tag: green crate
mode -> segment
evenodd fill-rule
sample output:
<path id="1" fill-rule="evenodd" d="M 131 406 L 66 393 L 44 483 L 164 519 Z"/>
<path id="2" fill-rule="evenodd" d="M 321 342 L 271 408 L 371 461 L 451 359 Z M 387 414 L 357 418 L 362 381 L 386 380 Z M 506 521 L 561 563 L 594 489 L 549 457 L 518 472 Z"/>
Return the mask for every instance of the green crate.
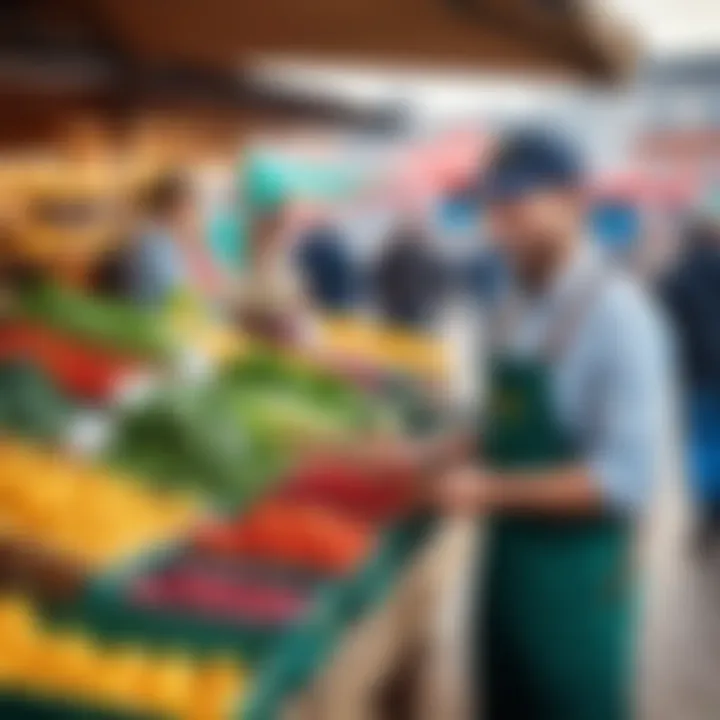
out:
<path id="1" fill-rule="evenodd" d="M 0 697 L 0 717 L 9 720 L 165 720 L 157 716 L 143 715 L 95 707 L 86 706 L 69 700 L 53 699 L 47 697 L 33 696 L 18 692 L 1 692 Z"/>
<path id="2" fill-rule="evenodd" d="M 287 700 L 304 687 L 320 672 L 348 627 L 381 601 L 397 581 L 398 576 L 432 530 L 433 521 L 426 517 L 413 517 L 398 523 L 380 536 L 377 550 L 366 564 L 354 575 L 330 583 L 319 590 L 311 611 L 303 621 L 290 627 L 261 627 L 194 618 L 189 614 L 141 608 L 126 601 L 125 590 L 139 575 L 163 563 L 183 549 L 176 546 L 164 548 L 91 581 L 81 599 L 75 603 L 47 608 L 48 620 L 56 623 L 81 625 L 108 642 L 126 642 L 133 639 L 141 643 L 204 654 L 220 653 L 234 656 L 247 665 L 254 676 L 252 690 L 237 713 L 238 720 L 276 720 Z M 398 409 L 408 429 L 421 434 L 438 425 L 438 416 L 412 385 L 395 379 L 387 390 L 393 406 Z M 88 718 L 92 720 L 117 720 L 106 714 L 72 714 L 44 715 L 18 714 L 17 718 Z M 16 717 L 3 714 L 3 699 L 0 695 L 0 717 Z"/>
<path id="3" fill-rule="evenodd" d="M 114 642 L 134 640 L 165 647 L 186 649 L 202 655 L 218 652 L 234 655 L 245 664 L 251 665 L 272 648 L 277 638 L 277 632 L 272 629 L 231 624 L 193 617 L 187 613 L 162 611 L 142 608 L 128 601 L 125 590 L 140 575 L 163 564 L 182 551 L 181 546 L 170 546 L 149 554 L 138 560 L 93 579 L 88 583 L 80 599 L 74 602 L 45 608 L 47 620 L 57 625 L 82 624 L 103 640 Z"/>
<path id="4" fill-rule="evenodd" d="M 319 674 L 339 643 L 345 630 L 355 621 L 384 599 L 397 580 L 398 576 L 432 531 L 433 521 L 426 517 L 415 517 L 400 523 L 385 534 L 379 550 L 357 575 L 331 587 L 308 621 L 288 632 L 259 676 L 254 691 L 247 699 L 242 716 L 243 720 L 276 720 L 284 703 Z M 329 616 L 335 618 L 333 623 L 326 622 Z"/>
<path id="5" fill-rule="evenodd" d="M 309 683 L 320 671 L 350 625 L 383 599 L 431 529 L 432 521 L 422 516 L 403 521 L 382 534 L 376 554 L 356 573 L 320 588 L 310 613 L 303 621 L 290 627 L 261 627 L 195 618 L 188 614 L 140 608 L 125 601 L 125 589 L 137 576 L 172 556 L 178 549 L 168 549 L 92 582 L 81 601 L 68 606 L 56 606 L 47 610 L 49 622 L 82 625 L 103 640 L 111 642 L 135 641 L 161 647 L 184 649 L 199 654 L 221 653 L 234 656 L 250 668 L 255 686 L 239 716 L 246 720 L 274 720 L 286 700 Z"/>

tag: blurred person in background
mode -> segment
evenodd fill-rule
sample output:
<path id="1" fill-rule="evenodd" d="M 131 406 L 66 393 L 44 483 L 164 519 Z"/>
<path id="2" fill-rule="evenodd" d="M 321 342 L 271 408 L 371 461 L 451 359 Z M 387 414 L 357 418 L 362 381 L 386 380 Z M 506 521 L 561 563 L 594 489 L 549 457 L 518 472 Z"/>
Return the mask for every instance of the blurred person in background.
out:
<path id="1" fill-rule="evenodd" d="M 244 187 L 244 204 L 248 235 L 247 257 L 235 296 L 234 309 L 238 320 L 245 330 L 268 340 L 283 342 L 299 340 L 305 333 L 308 325 L 308 302 L 297 269 L 293 263 L 293 235 L 289 226 L 289 199 L 283 178 L 272 163 L 266 163 L 261 157 L 252 159 L 247 163 Z"/>
<path id="2" fill-rule="evenodd" d="M 482 248 L 468 258 L 458 270 L 458 274 L 462 287 L 466 289 L 471 299 L 479 305 L 485 305 L 494 302 L 501 291 L 504 283 L 505 271 L 504 264 L 500 255 L 490 248 Z"/>
<path id="3" fill-rule="evenodd" d="M 122 300 L 128 298 L 131 293 L 131 263 L 139 222 L 137 215 L 139 211 L 139 203 L 125 195 L 117 207 L 114 230 L 115 234 L 113 240 L 97 260 L 89 274 L 89 288 L 95 295 L 116 300 Z"/>
<path id="4" fill-rule="evenodd" d="M 449 515 L 487 518 L 482 557 L 474 576 L 471 683 L 477 694 L 477 713 L 488 720 L 619 720 L 633 717 L 634 654 L 636 581 L 632 568 L 634 539 L 661 472 L 670 405 L 670 371 L 664 328 L 655 308 L 636 282 L 611 266 L 586 235 L 586 179 L 580 157 L 558 137 L 530 130 L 517 132 L 500 143 L 487 174 L 484 191 L 490 232 L 507 262 L 510 278 L 498 301 L 489 344 L 489 398 L 476 439 L 469 441 L 475 457 L 463 465 L 461 444 L 454 439 L 382 448 L 377 461 L 402 463 L 440 478 L 426 488 L 431 504 Z"/>
<path id="5" fill-rule="evenodd" d="M 666 274 L 661 284 L 661 292 L 673 323 L 682 364 L 685 400 L 688 417 L 688 455 L 691 485 L 699 516 L 699 539 L 701 548 L 709 546 L 720 537 L 720 208 L 716 202 L 711 206 L 704 208 L 696 219 L 688 224 L 677 261 Z"/>
<path id="6" fill-rule="evenodd" d="M 5 310 L 10 309 L 10 292 L 41 284 L 45 277 L 44 269 L 21 255 L 18 251 L 19 240 L 8 225 L 0 219 L 0 317 Z"/>
<path id="7" fill-rule="evenodd" d="M 404 220 L 393 229 L 386 238 L 372 272 L 371 287 L 381 317 L 390 324 L 417 330 L 428 330 L 437 319 L 443 304 L 447 288 L 447 276 L 444 259 L 424 228 L 415 220 Z"/>
<path id="8" fill-rule="evenodd" d="M 344 313 L 351 311 L 356 301 L 359 288 L 358 272 L 348 245 L 348 239 L 344 237 L 340 229 L 330 222 L 315 222 L 299 236 L 296 249 L 296 258 L 300 272 L 310 300 L 315 308 L 326 313 Z"/>
<path id="9" fill-rule="evenodd" d="M 226 191 L 215 208 L 213 208 L 208 225 L 208 236 L 210 249 L 217 263 L 231 273 L 239 271 L 245 263 L 247 250 L 247 242 L 245 222 L 240 210 L 237 189 L 233 187 Z"/>
<path id="10" fill-rule="evenodd" d="M 220 301 L 228 291 L 227 278 L 214 261 L 205 244 L 205 239 L 200 229 L 198 206 L 190 181 L 180 173 L 170 173 L 162 176 L 153 183 L 142 198 L 140 225 L 137 235 L 128 249 L 128 289 L 130 297 L 137 303 L 151 307 L 159 307 L 176 297 L 189 295 L 211 303 Z"/>

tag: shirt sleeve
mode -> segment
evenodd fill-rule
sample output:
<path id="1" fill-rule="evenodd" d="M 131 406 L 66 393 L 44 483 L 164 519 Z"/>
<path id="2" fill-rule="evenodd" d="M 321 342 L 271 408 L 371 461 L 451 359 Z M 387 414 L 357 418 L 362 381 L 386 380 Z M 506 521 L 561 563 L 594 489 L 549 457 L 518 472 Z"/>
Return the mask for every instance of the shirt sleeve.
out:
<path id="1" fill-rule="evenodd" d="M 647 299 L 638 292 L 628 295 L 616 308 L 617 312 L 609 312 L 603 333 L 599 333 L 598 342 L 602 338 L 604 363 L 596 386 L 599 396 L 589 446 L 589 461 L 592 474 L 599 484 L 609 505 L 621 511 L 633 513 L 642 512 L 649 503 L 662 471 L 669 438 L 671 410 L 673 402 L 671 359 L 669 340 L 660 317 Z"/>

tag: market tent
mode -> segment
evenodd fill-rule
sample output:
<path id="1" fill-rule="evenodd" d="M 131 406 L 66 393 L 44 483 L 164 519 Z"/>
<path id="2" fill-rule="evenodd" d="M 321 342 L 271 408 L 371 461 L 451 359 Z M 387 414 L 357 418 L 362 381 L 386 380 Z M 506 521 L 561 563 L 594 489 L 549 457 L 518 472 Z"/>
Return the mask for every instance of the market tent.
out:
<path id="1" fill-rule="evenodd" d="M 0 6 L 0 70 L 7 70 L 7 50 L 45 54 L 47 72 L 56 72 L 61 59 L 71 81 L 100 79 L 106 72 L 127 77 L 173 67 L 225 70 L 224 79 L 194 76 L 197 85 L 216 91 L 259 58 L 278 55 L 379 64 L 383 67 L 402 65 L 473 70 L 521 69 L 527 71 L 570 73 L 594 79 L 612 79 L 632 68 L 637 48 L 627 29 L 614 21 L 600 0 L 368 0 L 266 0 L 260 4 L 230 0 L 100 0 L 90 3 L 79 0 L 5 0 Z M 185 84 L 194 80 L 186 73 Z"/>
<path id="2" fill-rule="evenodd" d="M 267 0 L 259 4 L 231 0 L 154 0 L 150 2 L 128 2 L 124 0 L 98 0 L 108 22 L 119 29 L 122 39 L 145 58 L 158 61 L 181 57 L 206 65 L 238 67 L 259 55 L 274 54 L 312 56 L 318 58 L 367 61 L 384 64 L 405 63 L 438 66 L 462 66 L 473 69 L 515 68 L 570 71 L 594 78 L 609 78 L 627 69 L 632 47 L 625 32 L 586 0 L 380 0 Z"/>
<path id="3" fill-rule="evenodd" d="M 0 139 L 53 136 L 59 115 L 70 117 L 86 110 L 120 120 L 157 107 L 177 118 L 202 106 L 241 125 L 306 121 L 384 129 L 402 127 L 402 114 L 396 107 L 368 108 L 274 84 L 255 70 L 266 60 L 310 59 L 403 68 L 408 67 L 472 71 L 521 70 L 525 75 L 537 73 L 605 80 L 616 79 L 633 68 L 636 47 L 624 29 L 593 7 L 602 0 L 297 0 L 266 0 L 261 4 L 224 0 L 36 0 L 6 0 L 0 4 L 0 96 L 21 100 L 5 102 Z"/>

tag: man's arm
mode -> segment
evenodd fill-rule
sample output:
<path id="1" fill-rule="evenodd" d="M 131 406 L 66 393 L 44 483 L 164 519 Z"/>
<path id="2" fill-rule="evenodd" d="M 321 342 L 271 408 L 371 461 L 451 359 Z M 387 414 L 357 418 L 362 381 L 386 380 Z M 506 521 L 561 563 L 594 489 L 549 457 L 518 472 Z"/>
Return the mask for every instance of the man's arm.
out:
<path id="1" fill-rule="evenodd" d="M 459 468 L 447 475 L 435 488 L 434 498 L 442 509 L 453 514 L 477 514 L 483 512 L 498 512 L 512 514 L 535 514 L 539 515 L 560 514 L 565 516 L 593 514 L 600 511 L 604 504 L 603 493 L 587 468 L 578 465 L 561 467 L 535 472 L 509 473 L 488 473 L 477 467 Z"/>
<path id="2" fill-rule="evenodd" d="M 345 442 L 340 441 L 334 444 L 330 452 L 383 477 L 391 476 L 414 479 L 419 485 L 418 492 L 422 492 L 424 481 L 442 476 L 452 468 L 469 461 L 473 445 L 471 436 L 461 431 L 440 434 L 420 440 L 412 440 L 393 435 L 368 438 L 364 443 L 358 443 L 355 439 Z M 321 448 L 327 451 L 327 443 Z"/>
<path id="3" fill-rule="evenodd" d="M 662 327 L 649 306 L 637 295 L 625 293 L 616 297 L 623 303 L 607 316 L 608 322 L 598 328 L 596 352 L 603 353 L 602 373 L 595 390 L 598 403 L 586 402 L 588 437 L 583 446 L 583 455 L 577 464 L 509 472 L 486 472 L 481 465 L 452 472 L 434 490 L 435 498 L 441 507 L 457 511 L 478 512 L 487 511 L 571 514 L 596 512 L 606 507 L 616 512 L 635 514 L 647 506 L 661 471 L 664 451 L 667 447 L 668 416 L 672 406 L 672 365 Z"/>

